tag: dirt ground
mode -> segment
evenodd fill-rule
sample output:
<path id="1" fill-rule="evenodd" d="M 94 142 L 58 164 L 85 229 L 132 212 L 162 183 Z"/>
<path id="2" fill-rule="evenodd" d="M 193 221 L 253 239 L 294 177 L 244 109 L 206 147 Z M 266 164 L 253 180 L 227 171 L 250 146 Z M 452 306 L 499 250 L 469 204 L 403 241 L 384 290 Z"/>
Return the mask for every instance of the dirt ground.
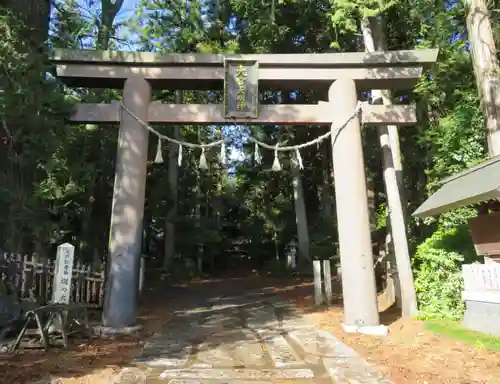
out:
<path id="1" fill-rule="evenodd" d="M 112 376 L 126 366 L 130 366 L 130 362 L 148 338 L 168 320 L 178 304 L 173 300 L 165 299 L 161 292 L 147 292 L 148 301 L 141 305 L 138 316 L 138 322 L 143 325 L 142 331 L 136 335 L 111 339 L 94 338 L 91 342 L 84 341 L 80 344 L 71 345 L 67 350 L 53 348 L 48 353 L 41 349 L 21 349 L 10 355 L 0 355 L 0 383 L 18 384 L 31 383 L 50 376 L 59 378 L 60 384 L 109 384 Z"/>
<path id="2" fill-rule="evenodd" d="M 374 337 L 365 335 L 349 334 L 344 333 L 341 327 L 343 316 L 340 294 L 336 296 L 337 302 L 331 308 L 316 309 L 313 305 L 312 284 L 308 282 L 297 282 L 296 286 L 290 283 L 287 287 L 277 288 L 278 292 L 289 299 L 294 300 L 298 308 L 306 314 L 311 320 L 330 332 L 369 361 L 376 365 L 389 374 L 395 384 L 411 383 L 420 384 L 477 384 L 482 383 L 495 384 L 500 383 L 500 353 L 450 339 L 440 335 L 424 330 L 424 322 L 412 319 L 400 319 L 396 310 L 390 309 L 381 313 L 381 322 L 389 327 L 389 335 L 385 337 Z M 379 302 L 379 307 L 384 307 L 384 303 Z"/>
<path id="3" fill-rule="evenodd" d="M 216 280 L 192 282 L 186 284 L 206 284 L 207 288 L 217 290 L 222 285 L 233 284 L 253 286 L 274 287 L 275 292 L 296 303 L 298 309 L 311 319 L 343 341 L 365 358 L 389 373 L 396 384 L 411 383 L 455 383 L 459 384 L 500 383 L 500 354 L 471 345 L 449 339 L 425 330 L 422 322 L 415 320 L 400 320 L 392 310 L 381 314 L 381 321 L 390 327 L 389 335 L 385 337 L 346 334 L 341 330 L 342 310 L 339 296 L 333 307 L 317 309 L 312 304 L 312 284 L 308 281 L 297 279 L 279 279 L 251 277 L 226 280 Z M 109 383 L 110 377 L 119 370 L 128 365 L 150 335 L 169 319 L 174 310 L 182 305 L 173 298 L 167 298 L 162 289 L 158 288 L 146 295 L 148 299 L 141 307 L 138 320 L 144 325 L 144 330 L 136 337 L 123 337 L 112 340 L 93 339 L 91 343 L 86 342 L 79 345 L 73 345 L 67 350 L 52 350 L 47 353 L 42 350 L 21 350 L 10 356 L 0 355 L 0 383 L 20 384 L 29 383 L 49 375 L 60 378 L 60 384 L 92 383 L 99 384 Z"/>

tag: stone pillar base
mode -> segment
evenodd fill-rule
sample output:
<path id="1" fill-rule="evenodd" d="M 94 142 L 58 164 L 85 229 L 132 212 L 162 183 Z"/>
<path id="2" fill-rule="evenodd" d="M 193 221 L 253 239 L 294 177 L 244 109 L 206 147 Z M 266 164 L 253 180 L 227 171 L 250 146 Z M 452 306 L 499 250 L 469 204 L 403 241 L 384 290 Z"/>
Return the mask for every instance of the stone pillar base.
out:
<path id="1" fill-rule="evenodd" d="M 388 327 L 384 325 L 368 326 L 347 325 L 343 323 L 342 322 L 342 327 L 345 333 L 359 333 L 368 335 L 379 336 L 387 336 L 389 331 Z"/>
<path id="2" fill-rule="evenodd" d="M 463 320 L 461 324 L 462 327 L 473 331 L 485 333 L 497 336 L 500 336 L 500 303 L 494 303 L 484 302 L 478 301 L 466 300 L 466 309 Z"/>

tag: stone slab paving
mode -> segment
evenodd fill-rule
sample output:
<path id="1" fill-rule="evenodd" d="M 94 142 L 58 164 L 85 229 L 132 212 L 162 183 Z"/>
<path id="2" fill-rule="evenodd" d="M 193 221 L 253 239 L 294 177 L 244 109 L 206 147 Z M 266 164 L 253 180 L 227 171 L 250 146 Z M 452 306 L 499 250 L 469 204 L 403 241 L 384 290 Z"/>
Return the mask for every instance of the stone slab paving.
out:
<path id="1" fill-rule="evenodd" d="M 176 313 L 163 330 L 150 339 L 134 362 L 135 366 L 123 369 L 115 379 L 114 384 L 162 383 L 185 384 L 211 383 L 215 384 L 304 383 L 326 383 L 391 384 L 379 371 L 328 332 L 317 329 L 295 312 L 291 306 L 275 297 L 267 297 L 261 300 L 235 296 L 221 304 L 206 300 L 197 307 Z"/>

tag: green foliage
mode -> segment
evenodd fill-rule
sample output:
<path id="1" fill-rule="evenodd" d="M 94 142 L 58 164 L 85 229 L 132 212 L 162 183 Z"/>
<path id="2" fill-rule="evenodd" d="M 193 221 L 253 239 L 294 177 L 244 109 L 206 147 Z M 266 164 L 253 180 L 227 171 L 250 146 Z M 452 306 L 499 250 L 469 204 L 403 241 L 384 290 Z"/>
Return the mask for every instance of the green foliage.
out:
<path id="1" fill-rule="evenodd" d="M 438 63 L 425 72 L 414 91 L 397 92 L 396 98 L 417 103 L 419 124 L 399 131 L 409 212 L 415 209 L 427 196 L 438 188 L 440 180 L 486 158 L 483 124 L 467 43 L 464 8 L 461 3 L 421 0 L 411 2 L 368 0 L 219 0 L 215 1 L 141 0 L 133 13 L 119 13 L 123 1 L 56 1 L 51 26 L 51 45 L 55 47 L 127 49 L 168 53 L 285 53 L 324 52 L 331 49 L 350 52 L 363 50 L 359 26 L 361 18 L 381 14 L 385 19 L 388 49 L 440 48 Z M 33 49 L 28 40 L 29 29 L 2 9 L 0 16 L 0 113 L 2 120 L 0 150 L 0 245 L 29 252 L 35 243 L 49 251 L 52 243 L 71 241 L 83 252 L 86 248 L 102 256 L 107 246 L 114 173 L 117 129 L 115 125 L 86 126 L 65 124 L 69 104 L 77 102 L 107 102 L 121 98 L 118 91 L 83 89 L 67 91 L 49 77 L 45 52 Z M 279 155 L 284 171 L 275 173 L 269 171 L 273 160 L 272 152 L 263 150 L 263 166 L 258 166 L 250 159 L 254 147 L 241 142 L 247 131 L 269 144 L 307 142 L 325 131 L 320 127 L 268 126 L 223 128 L 224 135 L 243 153 L 243 160 L 229 164 L 234 176 L 216 167 L 217 159 L 209 154 L 210 172 L 197 173 L 198 151 L 183 151 L 183 165 L 179 173 L 179 209 L 176 234 L 177 256 L 172 265 L 173 270 L 191 276 L 195 274 L 198 243 L 204 243 L 204 264 L 227 263 L 224 254 L 226 248 L 241 246 L 255 260 L 278 273 L 283 266 L 275 260 L 277 253 L 282 255 L 284 246 L 297 232 L 288 155 Z M 466 208 L 441 215 L 438 219 L 410 220 L 410 240 L 417 250 L 414 262 L 421 310 L 424 317 L 458 317 L 461 310 L 459 270 L 462 263 L 472 258 L 470 239 L 462 227 L 476 211 Z M 331 172 L 331 154 L 325 145 L 301 150 L 305 168 L 302 172 L 312 257 L 328 258 L 336 254 L 336 225 L 333 210 L 327 203 L 334 201 Z M 147 198 L 145 212 L 145 230 L 157 246 L 149 252 L 161 260 L 165 220 L 172 203 L 166 166 L 148 164 Z M 373 181 L 375 196 L 374 239 L 383 247 L 387 223 L 387 203 L 384 189 L 378 135 L 369 126 L 364 130 L 366 174 Z M 299 90 L 291 92 L 262 91 L 262 104 L 286 103 L 314 104 L 327 98 L 323 89 Z M 210 141 L 219 136 L 219 127 L 184 126 L 180 131 L 183 139 L 193 142 Z M 185 103 L 219 103 L 221 98 L 220 92 L 185 91 Z M 173 91 L 154 91 L 153 99 L 168 102 L 174 101 Z M 149 159 L 154 157 L 156 139 L 151 138 Z M 160 126 L 159 131 L 170 135 L 172 127 Z M 197 206 L 202 211 L 201 220 L 196 219 Z M 493 23 L 497 36 L 500 23 Z"/>
<path id="2" fill-rule="evenodd" d="M 337 49 L 341 49 L 341 44 L 338 38 L 347 33 L 359 33 L 360 28 L 359 27 L 360 21 L 364 18 L 373 17 L 382 14 L 393 7 L 401 3 L 399 0 L 389 0 L 385 1 L 379 0 L 330 0 L 331 8 L 329 12 L 330 20 L 336 31 L 335 38 L 331 43 L 331 47 Z"/>
<path id="3" fill-rule="evenodd" d="M 51 217 L 62 202 L 54 204 L 48 200 L 58 199 L 64 200 L 73 189 L 69 184 L 55 187 L 52 183 L 60 166 L 60 160 L 54 155 L 60 148 L 60 136 L 65 134 L 64 120 L 69 112 L 70 106 L 56 83 L 50 79 L 45 52 L 40 46 L 40 52 L 33 52 L 34 47 L 29 37 L 31 32 L 30 28 L 6 9 L 0 9 L 0 34 L 3 38 L 0 42 L 0 120 L 2 136 L 0 155 L 2 186 L 0 190 L 0 206 L 8 207 L 0 218 L 0 241 L 7 244 L 11 250 L 20 250 L 30 237 L 36 237 L 39 244 L 50 244 L 53 239 Z"/>
<path id="4" fill-rule="evenodd" d="M 439 319 L 448 318 L 457 321 L 463 313 L 464 305 L 460 295 L 463 289 L 463 281 L 461 275 L 461 265 L 476 260 L 475 253 L 471 238 L 466 225 L 447 230 L 440 228 L 421 244 L 417 247 L 417 251 L 414 258 L 415 284 L 419 306 L 419 317 L 426 319 Z"/>
<path id="5" fill-rule="evenodd" d="M 339 257 L 338 252 L 338 238 L 334 230 L 336 223 L 332 220 L 326 220 L 322 219 L 310 226 L 310 240 L 311 244 L 310 251 L 313 258 L 323 260 L 328 259 L 332 259 L 335 257 Z"/>
<path id="6" fill-rule="evenodd" d="M 380 203 L 376 211 L 375 220 L 375 228 L 377 231 L 383 229 L 387 227 L 388 207 L 386 203 Z"/>
<path id="7" fill-rule="evenodd" d="M 462 328 L 455 323 L 451 323 L 447 321 L 426 321 L 424 326 L 426 330 L 443 335 L 453 340 L 457 340 L 469 344 L 478 350 L 486 349 L 494 351 L 500 351 L 500 338 L 490 335 L 465 329 Z"/>
<path id="8" fill-rule="evenodd" d="M 439 188 L 443 179 L 485 159 L 485 137 L 482 118 L 470 56 L 467 46 L 464 8 L 459 4 L 450 8 L 446 2 L 436 2 L 419 1 L 408 13 L 394 9 L 387 12 L 388 17 L 406 15 L 409 19 L 401 19 L 408 27 L 393 25 L 406 30 L 406 34 L 420 40 L 417 47 L 440 49 L 438 61 L 419 82 L 415 90 L 419 111 L 419 123 L 413 135 L 402 135 L 402 150 L 404 155 L 406 175 L 415 174 L 406 178 L 406 183 L 415 187 L 408 190 L 407 197 L 412 210 L 428 196 Z M 461 265 L 476 261 L 471 239 L 467 229 L 466 220 L 478 214 L 472 208 L 460 208 L 433 218 L 411 221 L 412 232 L 411 243 L 417 246 L 414 261 L 414 273 L 421 318 L 444 318 L 459 319 L 463 311 Z"/>

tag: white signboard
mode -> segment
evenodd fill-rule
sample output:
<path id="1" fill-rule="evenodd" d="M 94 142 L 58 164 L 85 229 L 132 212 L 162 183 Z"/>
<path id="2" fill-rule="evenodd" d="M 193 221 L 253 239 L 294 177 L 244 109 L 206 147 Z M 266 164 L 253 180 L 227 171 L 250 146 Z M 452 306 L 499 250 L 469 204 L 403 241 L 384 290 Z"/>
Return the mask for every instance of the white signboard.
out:
<path id="1" fill-rule="evenodd" d="M 73 264 L 75 247 L 68 243 L 58 246 L 57 253 L 53 285 L 53 289 L 52 302 L 55 303 L 68 304 L 70 299 Z"/>

